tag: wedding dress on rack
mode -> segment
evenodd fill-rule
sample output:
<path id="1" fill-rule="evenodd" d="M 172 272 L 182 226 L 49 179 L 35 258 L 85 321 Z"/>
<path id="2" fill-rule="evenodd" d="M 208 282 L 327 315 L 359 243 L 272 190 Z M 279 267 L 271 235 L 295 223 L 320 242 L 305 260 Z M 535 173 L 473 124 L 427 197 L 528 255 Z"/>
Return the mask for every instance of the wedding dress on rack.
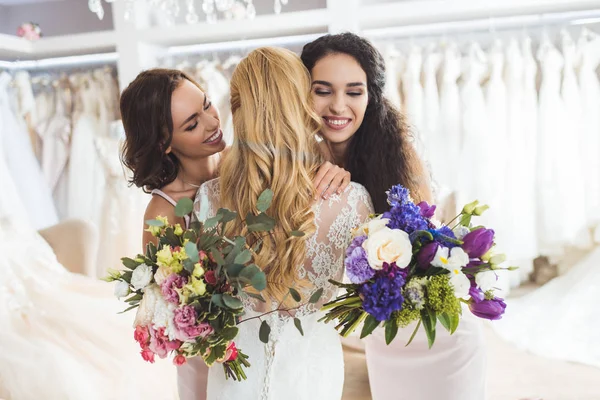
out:
<path id="1" fill-rule="evenodd" d="M 402 75 L 403 102 L 404 110 L 408 123 L 414 132 L 420 135 L 424 117 L 423 98 L 423 89 L 421 83 L 421 71 L 423 58 L 420 46 L 412 45 L 408 53 Z"/>
<path id="2" fill-rule="evenodd" d="M 399 110 L 401 109 L 402 102 L 400 94 L 400 83 L 398 79 L 398 73 L 400 69 L 399 62 L 400 64 L 400 52 L 391 44 L 387 46 L 385 53 L 386 77 L 386 82 L 384 90 L 384 93 L 388 100 Z"/>
<path id="3" fill-rule="evenodd" d="M 596 241 L 600 244 L 600 123 L 600 82 L 596 72 L 600 62 L 600 36 L 590 31 L 585 28 L 578 42 L 578 46 L 581 57 L 578 77 L 580 90 L 583 119 L 581 140 L 582 158 L 585 166 L 583 172 L 585 183 L 585 211 L 588 221 L 588 226 L 596 229 Z"/>
<path id="4" fill-rule="evenodd" d="M 425 149 L 425 158 L 430 160 L 430 152 L 432 147 L 436 145 L 436 135 L 439 130 L 439 119 L 440 107 L 439 94 L 437 82 L 437 72 L 441 62 L 441 56 L 432 42 L 426 47 L 423 65 L 423 119 L 421 129 L 420 128 L 422 142 Z"/>
<path id="5" fill-rule="evenodd" d="M 53 202 L 50 190 L 44 178 L 41 168 L 33 151 L 25 123 L 17 118 L 13 110 L 13 104 L 9 95 L 9 84 L 13 78 L 7 73 L 3 71 L 0 75 L 0 141 L 2 145 L 0 156 L 6 158 L 6 167 L 14 177 L 14 182 L 31 224 L 38 230 L 58 223 L 58 217 Z M 19 85 L 24 83 L 19 81 Z"/>
<path id="6" fill-rule="evenodd" d="M 110 284 L 67 272 L 57 260 L 50 246 L 27 221 L 31 217 L 18 193 L 13 177 L 5 162 L 5 143 L 0 141 L 0 181 L 2 188 L 0 199 L 0 300 L 0 398 L 8 400 L 58 399 L 65 400 L 119 400 L 123 399 L 146 400 L 176 400 L 175 368 L 167 362 L 150 365 L 144 362 L 139 354 L 139 348 L 133 339 L 132 314 L 116 314 L 126 306 L 114 298 Z"/>

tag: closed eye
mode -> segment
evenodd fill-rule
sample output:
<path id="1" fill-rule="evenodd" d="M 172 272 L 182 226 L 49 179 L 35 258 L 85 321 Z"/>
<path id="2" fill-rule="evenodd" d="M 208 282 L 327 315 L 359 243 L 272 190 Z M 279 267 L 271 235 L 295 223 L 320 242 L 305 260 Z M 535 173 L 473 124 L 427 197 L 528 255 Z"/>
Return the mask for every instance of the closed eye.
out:
<path id="1" fill-rule="evenodd" d="M 208 102 L 204 107 L 204 111 L 207 111 L 212 105 L 212 101 L 208 101 Z"/>
<path id="2" fill-rule="evenodd" d="M 195 122 L 195 123 L 189 126 L 184 130 L 186 131 L 191 131 L 195 129 L 198 125 L 198 121 Z"/>

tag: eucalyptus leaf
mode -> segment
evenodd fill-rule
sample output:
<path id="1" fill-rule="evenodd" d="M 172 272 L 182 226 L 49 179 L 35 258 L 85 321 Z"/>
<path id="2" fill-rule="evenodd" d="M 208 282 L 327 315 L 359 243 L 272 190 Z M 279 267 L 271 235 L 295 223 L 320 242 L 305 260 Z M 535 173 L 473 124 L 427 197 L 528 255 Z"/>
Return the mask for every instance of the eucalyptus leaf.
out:
<path id="1" fill-rule="evenodd" d="M 300 302 L 302 298 L 301 297 L 300 293 L 295 289 L 293 288 L 289 288 L 289 292 L 294 300 L 297 302 Z"/>
<path id="2" fill-rule="evenodd" d="M 199 261 L 199 254 L 198 249 L 196 244 L 192 242 L 187 242 L 184 247 L 187 255 L 190 260 L 194 263 L 198 263 Z"/>
<path id="3" fill-rule="evenodd" d="M 194 271 L 195 267 L 195 262 L 188 258 L 188 259 L 183 260 L 183 265 L 185 270 L 191 274 Z"/>
<path id="4" fill-rule="evenodd" d="M 301 320 L 297 318 L 294 318 L 294 324 L 295 326 L 302 336 L 304 336 L 303 328 L 302 327 Z"/>
<path id="5" fill-rule="evenodd" d="M 246 244 L 246 240 L 243 236 L 238 236 L 233 240 L 234 242 L 232 250 L 228 253 L 225 259 L 225 262 L 229 264 L 234 263 L 242 264 L 235 261 L 235 260 L 237 256 L 242 250 L 245 246 Z"/>
<path id="6" fill-rule="evenodd" d="M 175 207 L 175 215 L 178 217 L 182 218 L 187 215 L 193 212 L 193 202 L 190 198 L 184 197 L 178 201 Z"/>
<path id="7" fill-rule="evenodd" d="M 314 292 L 311 296 L 309 300 L 309 303 L 316 304 L 321 298 L 324 290 L 322 289 L 324 288 L 320 288 Z"/>
<path id="8" fill-rule="evenodd" d="M 220 251 L 213 247 L 210 251 L 216 263 L 220 266 L 224 265 L 225 264 L 225 260 L 224 260 Z"/>
<path id="9" fill-rule="evenodd" d="M 230 278 L 237 278 L 240 274 L 243 269 L 246 268 L 244 265 L 236 264 L 229 264 L 225 266 L 227 273 Z"/>
<path id="10" fill-rule="evenodd" d="M 248 280 L 249 281 L 251 281 L 253 277 L 257 274 L 261 272 L 261 270 L 254 264 L 250 264 L 241 270 L 239 276 Z"/>
<path id="11" fill-rule="evenodd" d="M 223 302 L 227 307 L 235 310 L 243 307 L 241 300 L 228 294 L 223 294 L 222 297 Z"/>
<path id="12" fill-rule="evenodd" d="M 260 213 L 259 215 L 255 215 L 248 213 L 246 217 L 246 221 L 249 232 L 267 232 L 272 230 L 275 226 L 275 220 L 264 213 Z"/>
<path id="13" fill-rule="evenodd" d="M 146 220 L 145 222 L 148 226 L 155 227 L 164 227 L 165 225 L 166 224 L 162 221 L 155 219 L 151 219 L 153 220 Z"/>
<path id="14" fill-rule="evenodd" d="M 231 221 L 237 218 L 238 215 L 237 212 L 231 211 L 227 209 L 223 208 L 221 208 L 217 211 L 217 215 L 222 215 L 221 221 L 222 223 L 226 223 Z"/>
<path id="15" fill-rule="evenodd" d="M 266 302 L 262 295 L 253 293 L 251 292 L 245 292 L 247 295 L 258 300 L 262 302 Z"/>
<path id="16" fill-rule="evenodd" d="M 393 340 L 396 336 L 398 331 L 398 319 L 396 318 L 391 318 L 393 319 L 387 321 L 385 325 L 385 340 L 387 345 L 389 345 Z"/>
<path id="17" fill-rule="evenodd" d="M 252 256 L 249 250 L 245 249 L 247 250 L 244 250 L 236 256 L 234 262 L 237 264 L 245 264 L 249 262 L 252 258 Z"/>
<path id="18" fill-rule="evenodd" d="M 259 338 L 264 344 L 268 343 L 271 330 L 271 328 L 270 327 L 266 321 L 262 321 L 259 331 Z"/>
<path id="19" fill-rule="evenodd" d="M 222 217 L 222 216 L 217 215 L 217 216 L 209 218 L 204 222 L 204 227 L 207 229 L 211 229 L 215 227 L 220 221 Z"/>
<path id="20" fill-rule="evenodd" d="M 369 314 L 366 318 L 364 322 L 363 328 L 361 332 L 360 338 L 362 339 L 370 334 L 379 326 L 380 322 L 381 321 L 377 321 L 375 317 Z"/>
<path id="21" fill-rule="evenodd" d="M 261 270 L 259 273 L 255 274 L 251 280 L 251 284 L 253 288 L 259 291 L 265 290 L 267 285 L 266 276 Z"/>
<path id="22" fill-rule="evenodd" d="M 265 189 L 260 195 L 257 201 L 257 209 L 261 212 L 265 212 L 270 206 L 272 202 L 273 196 L 273 191 L 269 189 Z"/>
<path id="23" fill-rule="evenodd" d="M 261 240 L 263 239 L 259 239 L 254 245 L 252 248 L 252 251 L 255 253 L 259 252 L 262 246 L 263 241 Z"/>
<path id="24" fill-rule="evenodd" d="M 301 237 L 305 236 L 305 232 L 299 231 L 300 230 L 295 230 L 290 232 L 290 235 L 296 237 Z"/>
<path id="25" fill-rule="evenodd" d="M 211 298 L 211 303 L 221 308 L 224 308 L 225 306 L 224 302 L 223 301 L 223 295 L 221 294 L 213 294 Z"/>

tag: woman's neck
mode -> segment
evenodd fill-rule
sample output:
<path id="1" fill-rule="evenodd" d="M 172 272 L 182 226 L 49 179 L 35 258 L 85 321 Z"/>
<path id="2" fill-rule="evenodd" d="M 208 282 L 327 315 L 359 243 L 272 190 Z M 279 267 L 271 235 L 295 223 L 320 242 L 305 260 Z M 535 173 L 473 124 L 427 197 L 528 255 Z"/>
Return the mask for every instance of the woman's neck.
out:
<path id="1" fill-rule="evenodd" d="M 220 154 L 215 154 L 211 156 L 198 159 L 180 159 L 180 166 L 178 176 L 177 178 L 183 183 L 186 188 L 197 187 L 203 183 L 216 177 L 218 170 L 218 165 L 220 158 Z"/>
<path id="2" fill-rule="evenodd" d="M 326 144 L 327 153 L 326 156 L 329 161 L 337 165 L 342 168 L 346 167 L 345 166 L 346 154 L 348 146 L 347 142 L 339 143 L 334 143 L 328 142 L 325 140 L 322 142 Z"/>

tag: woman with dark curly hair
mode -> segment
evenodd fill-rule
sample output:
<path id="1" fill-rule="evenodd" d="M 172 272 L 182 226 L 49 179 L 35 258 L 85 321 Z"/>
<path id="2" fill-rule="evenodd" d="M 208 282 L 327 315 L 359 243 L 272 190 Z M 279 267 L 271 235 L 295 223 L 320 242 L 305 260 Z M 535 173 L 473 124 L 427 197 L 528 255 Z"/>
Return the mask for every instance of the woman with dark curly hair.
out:
<path id="1" fill-rule="evenodd" d="M 431 203 L 432 198 L 428 176 L 412 144 L 409 128 L 403 117 L 384 96 L 385 76 L 385 62 L 378 50 L 367 40 L 351 33 L 323 36 L 304 46 L 301 57 L 312 77 L 312 94 L 314 105 L 324 124 L 321 134 L 323 139 L 322 146 L 333 162 L 351 173 L 353 181 L 360 183 L 369 191 L 376 213 L 381 213 L 388 208 L 386 190 L 399 183 L 408 188 L 415 202 L 425 200 Z M 485 398 L 485 378 L 486 358 L 482 332 L 478 321 L 466 312 L 458 330 L 452 335 L 440 330 L 434 346 L 429 351 L 425 332 L 421 329 L 409 347 L 404 347 L 415 326 L 404 328 L 390 346 L 386 346 L 382 330 L 368 337 L 365 342 L 371 390 L 374 400 L 418 399 L 423 400 L 480 400 Z"/>
<path id="2" fill-rule="evenodd" d="M 179 200 L 187 197 L 193 200 L 201 184 L 216 177 L 222 153 L 226 149 L 219 113 L 206 92 L 195 81 L 182 71 L 167 69 L 152 69 L 140 73 L 121 94 L 120 109 L 126 135 L 125 145 L 122 152 L 122 162 L 133 172 L 132 183 L 153 195 L 146 209 L 144 220 L 153 219 L 160 215 L 168 218 L 170 223 L 178 223 L 187 228 L 190 217 L 176 218 L 174 207 Z M 341 192 L 350 183 L 350 174 L 327 161 L 321 167 L 314 180 L 315 188 L 325 198 L 337 191 Z M 143 244 L 156 239 L 148 232 L 144 231 Z"/>

